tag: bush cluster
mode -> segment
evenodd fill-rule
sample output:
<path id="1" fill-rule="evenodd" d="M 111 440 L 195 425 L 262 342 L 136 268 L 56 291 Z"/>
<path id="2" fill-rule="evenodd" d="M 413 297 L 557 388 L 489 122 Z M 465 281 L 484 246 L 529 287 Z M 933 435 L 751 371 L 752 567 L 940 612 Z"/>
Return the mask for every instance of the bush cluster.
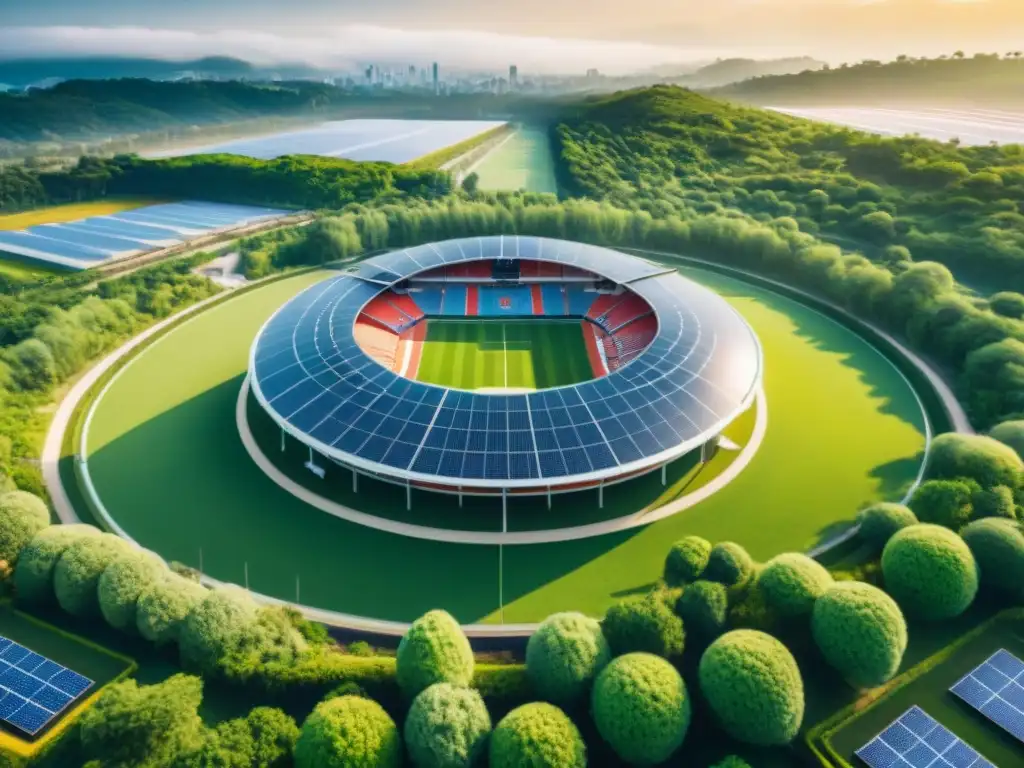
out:
<path id="1" fill-rule="evenodd" d="M 513 710 L 498 723 L 491 737 L 489 755 L 489 768 L 583 768 L 587 765 L 586 746 L 577 727 L 563 711 L 551 704 L 538 702 L 524 705 Z"/>
<path id="2" fill-rule="evenodd" d="M 396 672 L 398 684 L 407 697 L 412 698 L 429 686 L 441 682 L 446 682 L 461 686 L 467 686 L 473 677 L 474 659 L 469 642 L 459 625 L 451 615 L 444 611 L 434 610 L 417 619 L 403 637 L 398 647 Z"/>
<path id="3" fill-rule="evenodd" d="M 718 637 L 725 629 L 727 624 L 729 608 L 728 589 L 721 583 L 703 580 L 697 580 L 685 588 L 676 603 L 675 610 L 682 621 L 688 637 L 697 639 L 701 643 L 706 644 Z"/>
<path id="4" fill-rule="evenodd" d="M 67 548 L 80 539 L 100 536 L 100 531 L 92 526 L 81 524 L 72 525 L 54 525 L 43 529 L 32 538 L 21 551 L 14 573 L 14 582 L 16 597 L 19 602 L 34 605 L 44 605 L 55 601 L 54 586 L 54 573 L 56 565 Z"/>
<path id="5" fill-rule="evenodd" d="M 58 561 L 54 570 L 54 588 L 57 601 L 66 612 L 81 618 L 99 616 L 98 583 L 105 569 L 116 560 L 133 553 L 132 547 L 124 540 L 112 534 L 103 533 L 98 536 L 90 536 L 78 539 L 67 547 Z"/>
<path id="6" fill-rule="evenodd" d="M 825 659 L 852 685 L 865 688 L 880 685 L 893 677 L 898 669 L 907 646 L 908 636 L 906 623 L 897 603 L 881 590 L 865 583 L 851 581 L 833 584 L 815 604 L 812 616 L 812 634 Z"/>
<path id="7" fill-rule="evenodd" d="M 820 563 L 805 555 L 797 553 L 784 553 L 773 558 L 767 562 L 758 577 L 758 582 L 768 604 L 783 617 L 792 618 L 809 614 L 814 607 L 815 601 L 832 585 L 832 578 L 828 572 Z"/>
<path id="8" fill-rule="evenodd" d="M 795 738 L 803 719 L 805 705 L 803 683 L 800 672 L 790 651 L 777 639 L 756 630 L 734 630 L 723 635 L 708 647 L 700 659 L 698 674 L 701 691 L 721 726 L 731 736 L 740 741 L 762 746 L 787 744 Z"/>
<path id="9" fill-rule="evenodd" d="M 1009 420 L 996 425 L 989 431 L 989 436 L 1010 447 L 1020 456 L 1024 457 L 1024 420 Z"/>
<path id="10" fill-rule="evenodd" d="M 362 697 L 343 696 L 320 703 L 303 723 L 294 750 L 295 768 L 398 768 L 402 762 L 402 746 L 397 726 L 384 709 L 376 702 Z"/>
<path id="11" fill-rule="evenodd" d="M 683 680 L 673 666 L 660 657 L 643 653 L 631 653 L 614 659 L 598 676 L 592 694 L 592 712 L 595 725 L 601 736 L 624 761 L 634 765 L 655 765 L 668 759 L 682 744 L 690 722 L 691 706 Z"/>
<path id="12" fill-rule="evenodd" d="M 974 512 L 973 504 L 975 496 L 981 489 L 976 482 L 965 480 L 930 480 L 921 484 L 916 490 L 910 500 L 910 508 L 920 522 L 936 524 L 957 531 L 973 518 Z"/>
<path id="13" fill-rule="evenodd" d="M 169 574 L 166 564 L 156 556 L 147 552 L 132 552 L 115 559 L 103 572 L 98 583 L 98 595 L 100 611 L 108 623 L 115 628 L 125 631 L 135 631 L 137 620 L 137 603 L 142 593 Z"/>
<path id="14" fill-rule="evenodd" d="M 142 591 L 136 605 L 136 628 L 144 638 L 159 645 L 177 642 L 181 625 L 192 610 L 204 599 L 208 592 L 204 586 L 170 572 L 165 579 L 154 582 Z"/>
<path id="15" fill-rule="evenodd" d="M 608 610 L 601 626 L 612 652 L 615 656 L 636 652 L 650 653 L 666 658 L 682 655 L 685 640 L 683 623 L 668 606 L 664 595 L 658 591 L 646 595 L 629 597 L 612 605 Z"/>
<path id="16" fill-rule="evenodd" d="M 988 436 L 947 433 L 935 437 L 929 455 L 929 477 L 946 479 L 970 478 L 985 488 L 1001 485 L 1016 488 L 1020 486 L 1024 462 L 1013 448 Z"/>
<path id="17" fill-rule="evenodd" d="M 547 618 L 529 638 L 526 651 L 526 668 L 531 684 L 541 697 L 555 703 L 565 705 L 575 703 L 586 695 L 596 676 L 611 659 L 611 650 L 598 622 L 579 613 L 558 613 Z"/>
<path id="18" fill-rule="evenodd" d="M 973 555 L 979 570 L 981 587 L 1007 595 L 1024 596 L 1024 536 L 1019 525 L 1005 519 L 989 518 L 975 521 L 964 527 L 960 534 Z"/>
<path id="19" fill-rule="evenodd" d="M 958 535 L 943 527 L 930 524 L 917 524 L 903 529 L 892 537 L 883 551 L 881 563 L 886 589 L 909 615 L 922 619 L 933 620 L 952 618 L 964 612 L 972 603 L 978 588 L 978 567 L 968 546 Z"/>
<path id="20" fill-rule="evenodd" d="M 404 731 L 406 746 L 414 764 L 422 768 L 467 768 L 478 763 L 485 753 L 491 729 L 491 721 L 487 708 L 478 692 L 472 689 L 454 686 L 449 683 L 437 683 L 421 691 L 413 700 L 405 722 Z"/>
<path id="21" fill-rule="evenodd" d="M 721 542 L 712 547 L 707 564 L 701 576 L 707 580 L 718 582 L 730 587 L 735 586 L 740 587 L 746 584 L 754 573 L 754 561 L 746 550 L 740 545 L 733 542 Z"/>
<path id="22" fill-rule="evenodd" d="M 688 536 L 673 544 L 666 557 L 663 576 L 665 582 L 670 586 L 677 587 L 693 582 L 700 577 L 708 563 L 712 547 L 711 543 L 699 536 Z"/>
<path id="23" fill-rule="evenodd" d="M 860 526 L 858 534 L 860 538 L 879 551 L 881 550 L 892 535 L 903 528 L 919 522 L 911 509 L 901 504 L 882 502 L 867 507 L 859 513 L 858 520 Z"/>
<path id="24" fill-rule="evenodd" d="M 10 566 L 15 565 L 22 550 L 37 534 L 48 526 L 50 521 L 49 510 L 41 499 L 29 493 L 15 490 L 0 495 L 0 558 Z"/>
<path id="25" fill-rule="evenodd" d="M 240 588 L 225 587 L 206 592 L 204 598 L 193 607 L 178 627 L 178 642 L 182 660 L 186 666 L 208 673 L 216 673 L 224 659 L 242 646 L 246 639 L 246 633 L 254 626 L 257 616 L 257 606 L 250 596 Z"/>

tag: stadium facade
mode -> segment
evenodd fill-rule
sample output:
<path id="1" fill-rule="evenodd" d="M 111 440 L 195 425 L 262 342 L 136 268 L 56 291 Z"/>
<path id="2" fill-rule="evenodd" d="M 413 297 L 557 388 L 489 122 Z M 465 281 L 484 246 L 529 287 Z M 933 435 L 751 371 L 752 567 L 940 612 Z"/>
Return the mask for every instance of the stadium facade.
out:
<path id="1" fill-rule="evenodd" d="M 502 496 L 558 493 L 597 488 L 603 504 L 603 486 L 655 471 L 697 450 L 703 459 L 718 447 L 721 431 L 752 405 L 761 385 L 763 362 L 759 340 L 744 319 L 719 295 L 670 269 L 631 255 L 582 243 L 533 237 L 493 236 L 438 242 L 376 256 L 307 289 L 280 308 L 261 329 L 251 348 L 249 373 L 252 396 L 283 432 L 309 447 L 308 468 L 323 476 L 323 459 L 351 471 L 355 487 L 361 474 L 406 486 L 409 504 L 413 487 L 447 493 Z M 574 385 L 533 391 L 469 391 L 415 381 L 404 375 L 427 322 L 433 317 L 579 318 L 596 377 Z"/>

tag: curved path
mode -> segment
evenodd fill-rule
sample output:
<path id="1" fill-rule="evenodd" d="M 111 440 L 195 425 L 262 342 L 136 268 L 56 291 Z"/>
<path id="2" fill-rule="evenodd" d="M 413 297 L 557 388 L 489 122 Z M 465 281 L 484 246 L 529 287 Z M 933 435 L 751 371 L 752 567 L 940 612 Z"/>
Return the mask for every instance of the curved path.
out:
<path id="1" fill-rule="evenodd" d="M 104 375 L 124 357 L 155 336 L 185 318 L 234 295 L 237 291 L 226 291 L 151 327 L 110 354 L 82 377 L 69 392 L 59 406 L 46 438 L 42 459 L 44 478 L 61 522 L 75 522 L 79 519 L 62 484 L 59 469 L 61 448 L 68 425 L 79 403 Z M 401 634 L 409 626 L 404 622 L 370 619 L 359 616 L 298 605 L 305 615 L 317 621 L 362 631 L 389 634 Z M 519 636 L 529 633 L 535 624 L 517 624 L 495 625 L 468 625 L 469 634 L 481 637 Z M 952 393 L 939 376 L 915 355 L 893 341 L 928 377 L 945 401 Z M 953 416 L 958 412 L 963 417 L 952 419 L 960 431 L 970 431 L 970 425 L 954 397 L 955 408 L 948 408 Z M 258 596 L 262 601 L 273 604 L 285 602 L 265 596 Z M 207 584 L 218 584 L 216 580 L 206 578 Z M 682 259 L 700 265 L 699 260 Z M 124 533 L 114 524 L 111 529 Z M 678 260 L 676 254 L 664 254 Z"/>
<path id="2" fill-rule="evenodd" d="M 755 399 L 756 419 L 751 439 L 727 469 L 710 482 L 693 492 L 648 514 L 638 513 L 591 524 L 557 529 L 505 532 L 496 532 L 444 529 L 400 522 L 361 512 L 323 497 L 289 478 L 270 461 L 259 447 L 249 427 L 247 415 L 247 403 L 249 392 L 249 376 L 245 377 L 236 402 L 236 423 L 244 446 L 250 457 L 266 476 L 283 489 L 305 503 L 340 519 L 389 533 L 432 541 L 485 545 L 513 545 L 551 543 L 578 540 L 648 525 L 676 514 L 701 502 L 731 482 L 751 461 L 763 441 L 768 421 L 767 410 L 763 388 L 758 391 Z M 81 442 L 83 456 L 88 432 L 84 429 Z"/>

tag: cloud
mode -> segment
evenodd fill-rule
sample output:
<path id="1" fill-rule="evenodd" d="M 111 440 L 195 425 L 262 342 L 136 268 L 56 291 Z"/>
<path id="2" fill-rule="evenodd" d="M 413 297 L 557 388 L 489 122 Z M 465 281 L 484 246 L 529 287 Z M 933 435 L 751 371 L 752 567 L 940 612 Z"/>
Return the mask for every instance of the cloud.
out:
<path id="1" fill-rule="evenodd" d="M 134 56 L 180 60 L 212 55 L 236 56 L 259 64 L 303 62 L 320 66 L 337 67 L 358 63 L 378 61 L 442 62 L 446 67 L 504 67 L 513 62 L 528 71 L 580 72 L 593 66 L 610 73 L 626 72 L 661 63 L 690 61 L 728 55 L 729 51 L 642 43 L 527 36 L 463 30 L 408 30 L 366 25 L 347 25 L 313 34 L 283 36 L 266 32 L 235 30 L 200 32 L 140 27 L 29 27 L 0 29 L 0 48 L 8 58 L 52 56 Z"/>

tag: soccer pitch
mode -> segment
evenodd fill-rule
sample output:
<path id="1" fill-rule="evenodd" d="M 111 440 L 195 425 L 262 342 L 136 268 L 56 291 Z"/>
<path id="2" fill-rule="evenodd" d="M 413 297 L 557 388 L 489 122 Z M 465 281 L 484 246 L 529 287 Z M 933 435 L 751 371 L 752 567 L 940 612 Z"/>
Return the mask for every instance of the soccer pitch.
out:
<path id="1" fill-rule="evenodd" d="M 580 320 L 470 321 L 450 321 L 433 319 L 429 321 L 421 359 L 415 378 L 423 382 L 469 390 L 490 388 L 513 389 L 537 389 L 569 385 L 593 378 L 594 374 L 588 358 Z"/>

